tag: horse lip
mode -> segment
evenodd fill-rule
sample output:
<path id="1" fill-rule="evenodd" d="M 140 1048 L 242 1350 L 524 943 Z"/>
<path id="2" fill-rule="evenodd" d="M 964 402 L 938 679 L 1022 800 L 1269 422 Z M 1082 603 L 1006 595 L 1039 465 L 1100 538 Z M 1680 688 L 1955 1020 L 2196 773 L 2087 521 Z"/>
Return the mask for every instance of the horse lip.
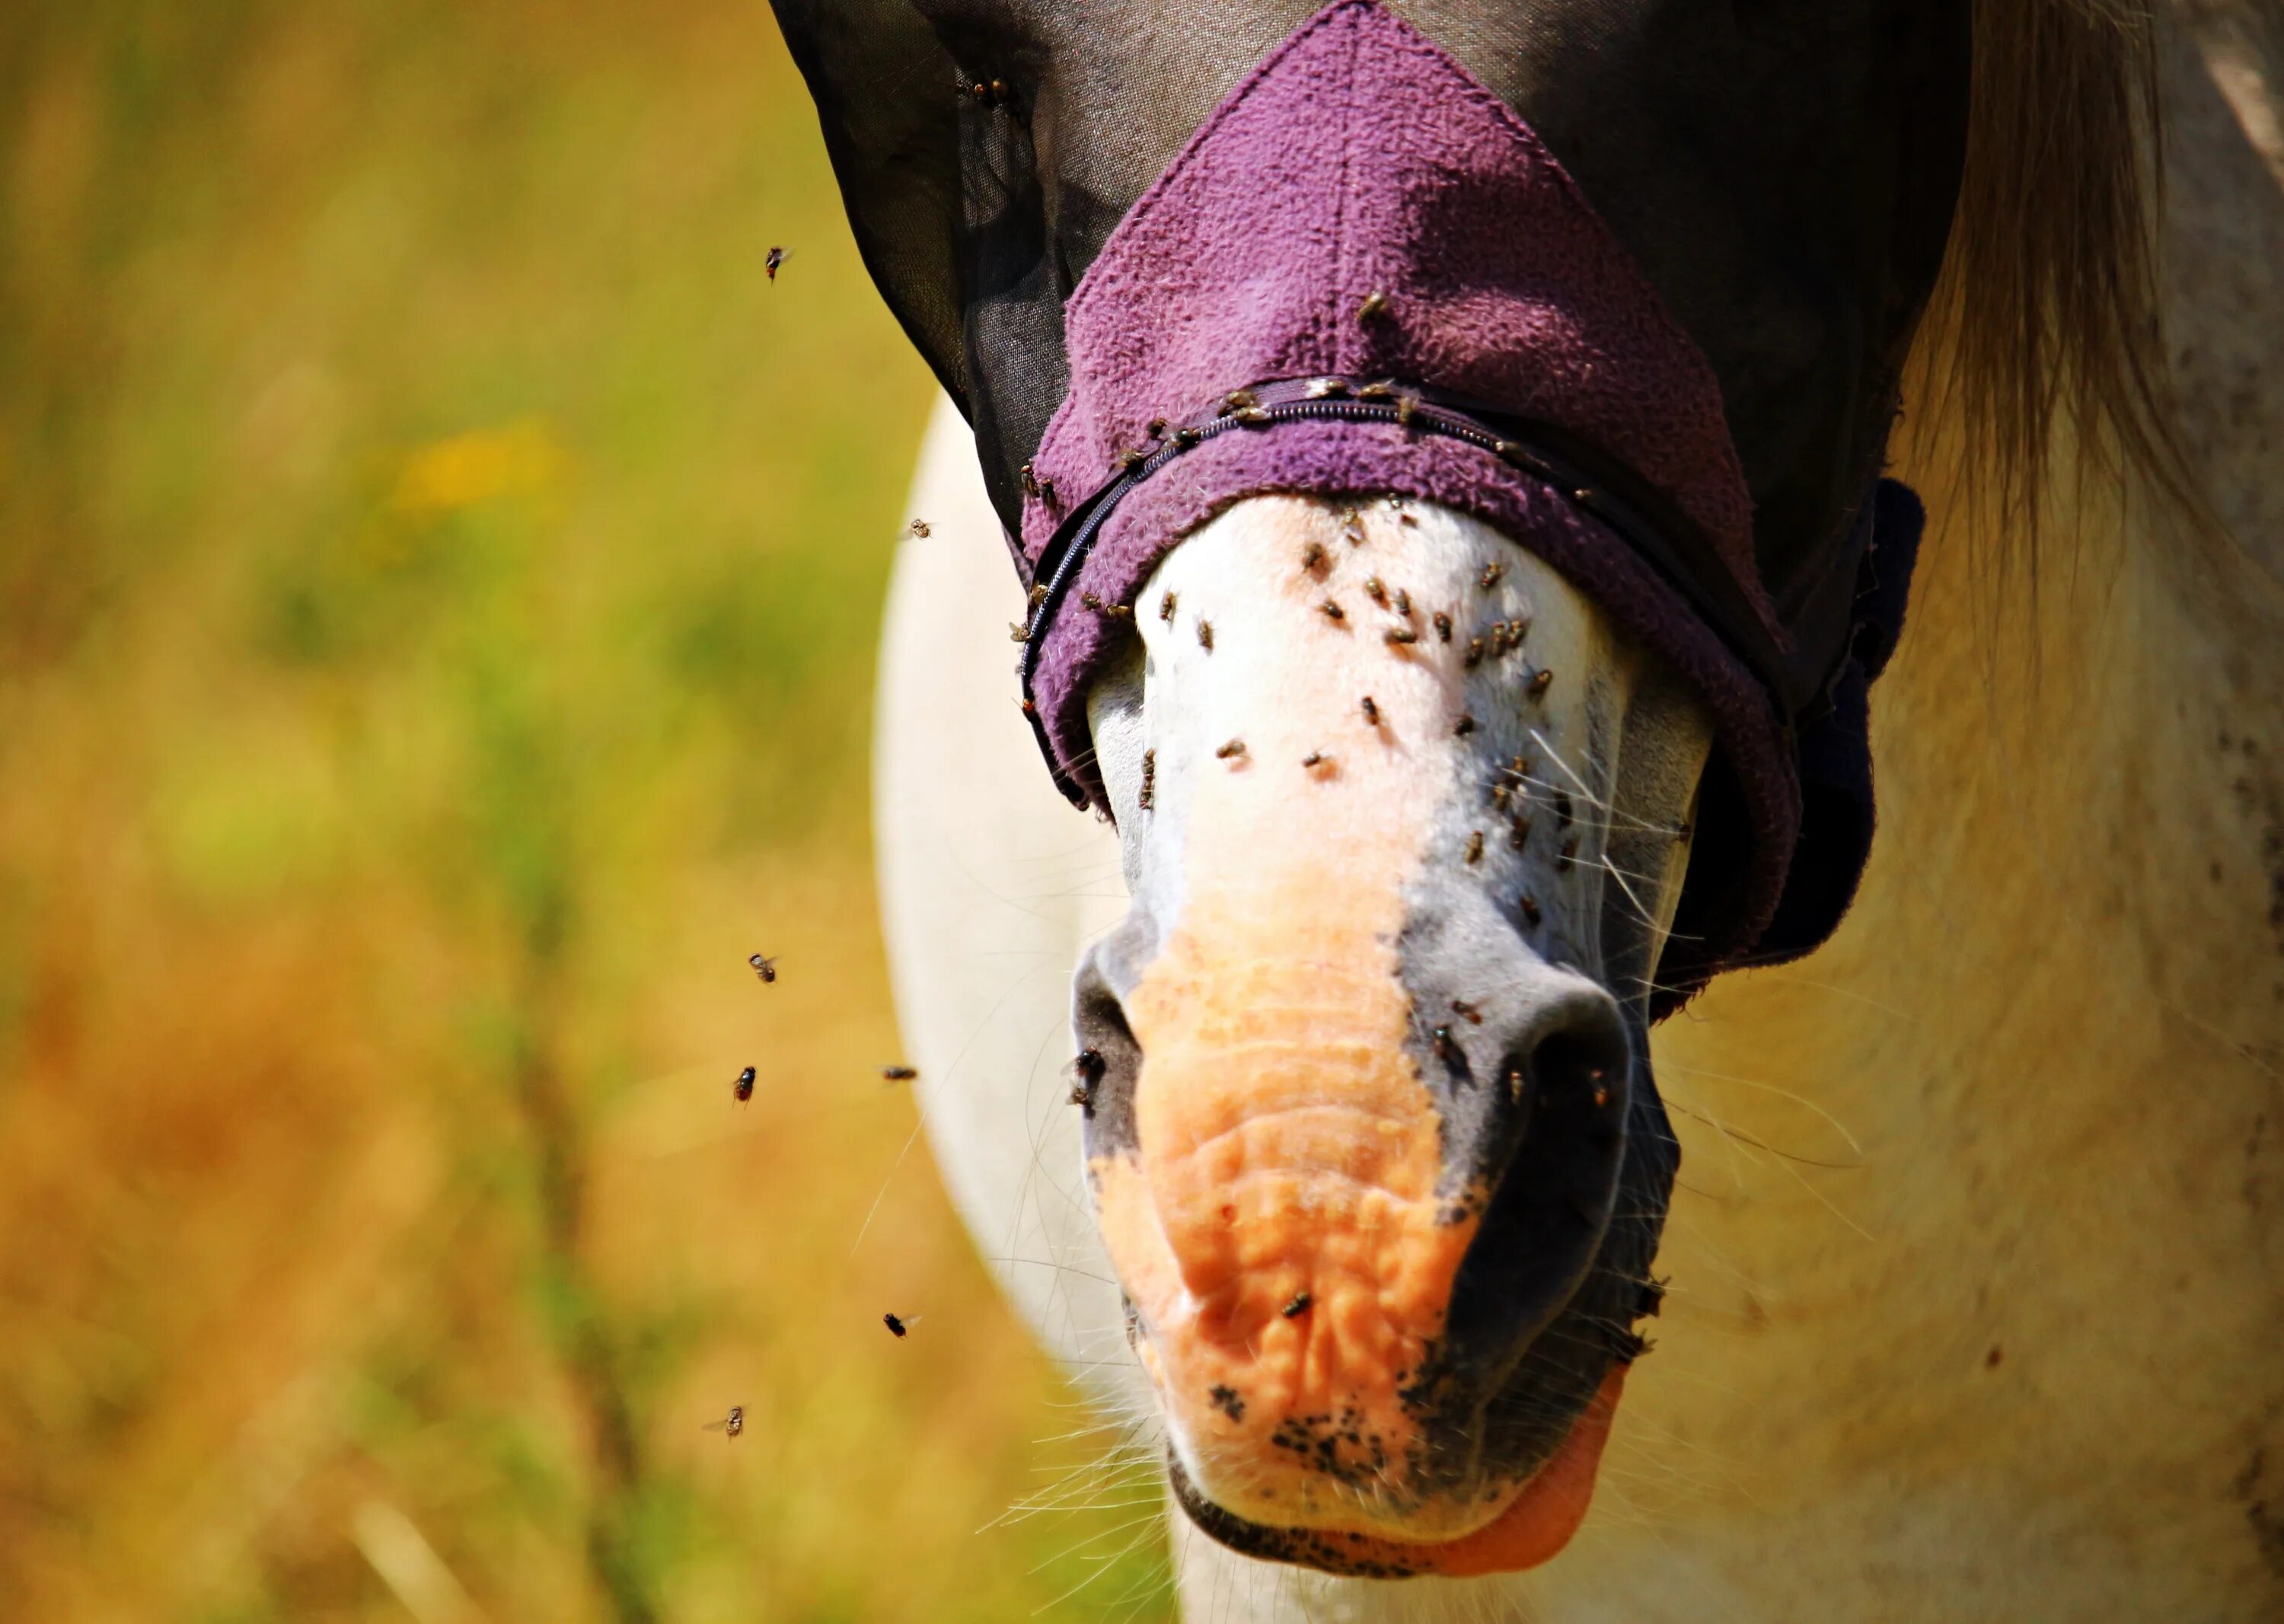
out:
<path id="1" fill-rule="evenodd" d="M 1172 1448 L 1168 1450 L 1167 1467 L 1173 1496 L 1192 1522 L 1212 1539 L 1243 1556 L 1308 1566 L 1338 1576 L 1391 1579 L 1420 1576 L 1466 1577 L 1527 1570 L 1550 1560 L 1568 1545 L 1590 1506 L 1601 1454 L 1630 1365 L 1616 1362 L 1572 1421 L 1557 1448 L 1521 1484 L 1507 1505 L 1482 1528 L 1452 1540 L 1409 1542 L 1369 1533 L 1279 1527 L 1235 1515 L 1201 1495 Z"/>

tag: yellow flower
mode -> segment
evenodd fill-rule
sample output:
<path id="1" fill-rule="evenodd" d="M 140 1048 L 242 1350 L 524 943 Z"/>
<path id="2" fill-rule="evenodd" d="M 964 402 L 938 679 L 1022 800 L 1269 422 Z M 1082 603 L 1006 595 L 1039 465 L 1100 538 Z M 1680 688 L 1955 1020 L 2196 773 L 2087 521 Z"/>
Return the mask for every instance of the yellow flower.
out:
<path id="1" fill-rule="evenodd" d="M 559 488 L 568 470 L 568 457 L 543 421 L 528 419 L 494 429 L 473 431 L 427 444 L 411 454 L 400 471 L 387 504 L 392 513 L 416 520 L 430 520 L 505 496 L 542 496 Z"/>

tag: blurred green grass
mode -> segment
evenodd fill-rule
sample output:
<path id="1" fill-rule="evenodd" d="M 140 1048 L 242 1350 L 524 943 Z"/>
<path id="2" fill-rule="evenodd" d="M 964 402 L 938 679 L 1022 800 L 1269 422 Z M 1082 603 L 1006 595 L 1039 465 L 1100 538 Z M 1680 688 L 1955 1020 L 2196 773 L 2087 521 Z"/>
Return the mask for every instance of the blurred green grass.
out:
<path id="1" fill-rule="evenodd" d="M 0 1618 L 35 1620 L 976 1620 L 1166 1616 L 1162 1558 L 1146 1485 L 1097 1472 L 1082 1411 L 997 1303 L 875 1066 L 896 1053 L 870 888 L 864 775 L 873 640 L 896 519 L 931 385 L 861 274 L 803 96 L 763 4 L 24 2 L 0 13 Z M 782 980 L 763 989 L 742 965 L 756 948 L 784 955 Z M 1042 1492 L 1077 1509 L 982 1527 Z M 736 1401 L 748 1419 L 735 1444 L 699 1428 Z M 741 1112 L 727 1083 L 750 1059 L 763 1086 Z M 903 1343 L 879 1326 L 889 1307 L 926 1319 Z M 771 244 L 794 251 L 774 286 L 760 269 Z"/>

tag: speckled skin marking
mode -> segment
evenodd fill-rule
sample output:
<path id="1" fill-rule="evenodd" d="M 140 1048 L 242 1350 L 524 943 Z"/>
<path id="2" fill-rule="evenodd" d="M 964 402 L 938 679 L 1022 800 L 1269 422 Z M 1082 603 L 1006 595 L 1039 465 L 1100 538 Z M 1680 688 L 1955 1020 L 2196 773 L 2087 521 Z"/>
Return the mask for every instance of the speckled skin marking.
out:
<path id="1" fill-rule="evenodd" d="M 1679 871 L 1682 822 L 1706 746 L 1693 705 L 1668 691 L 1643 751 L 1662 809 L 1618 799 L 1616 761 L 1646 663 L 1611 643 L 1590 605 L 1495 532 L 1437 509 L 1267 497 L 1240 504 L 1184 543 L 1144 591 L 1179 605 L 1171 621 L 1143 624 L 1144 661 L 1100 692 L 1092 722 L 1122 832 L 1134 911 L 1092 956 L 1077 995 L 1081 1038 L 1110 1058 L 1086 1131 L 1104 1240 L 1136 1313 L 1136 1351 L 1154 1381 L 1193 1499 L 1242 1524 L 1414 1545 L 1466 1539 L 1502 1522 L 1573 1435 L 1619 1354 L 1670 1175 L 1670 1135 L 1636 1076 L 1625 1013 L 1600 985 L 1611 831 L 1656 832 L 1614 938 L 1654 937 L 1662 886 Z M 1499 627 L 1498 652 L 1471 666 L 1458 644 L 1386 640 L 1442 613 L 1464 626 Z M 1495 793 L 1521 836 L 1470 863 L 1468 833 Z M 1196 613 L 1218 628 L 1209 658 L 1183 624 Z M 1128 762 L 1154 762 L 1146 818 Z M 1338 622 L 1320 613 L 1327 592 L 1357 605 Z M 1537 1550 L 1510 1530 L 1499 1550 Z"/>

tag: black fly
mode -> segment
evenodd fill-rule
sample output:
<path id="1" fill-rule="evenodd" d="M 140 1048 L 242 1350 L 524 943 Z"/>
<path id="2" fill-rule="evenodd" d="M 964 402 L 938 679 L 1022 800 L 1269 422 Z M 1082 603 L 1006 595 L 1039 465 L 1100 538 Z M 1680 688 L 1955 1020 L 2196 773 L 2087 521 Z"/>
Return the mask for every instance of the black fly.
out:
<path id="1" fill-rule="evenodd" d="M 1089 1049 L 1080 1052 L 1073 1063 L 1073 1069 L 1077 1080 L 1070 1093 L 1070 1102 L 1091 1112 L 1094 1092 L 1107 1071 L 1107 1060 L 1098 1050 Z"/>

